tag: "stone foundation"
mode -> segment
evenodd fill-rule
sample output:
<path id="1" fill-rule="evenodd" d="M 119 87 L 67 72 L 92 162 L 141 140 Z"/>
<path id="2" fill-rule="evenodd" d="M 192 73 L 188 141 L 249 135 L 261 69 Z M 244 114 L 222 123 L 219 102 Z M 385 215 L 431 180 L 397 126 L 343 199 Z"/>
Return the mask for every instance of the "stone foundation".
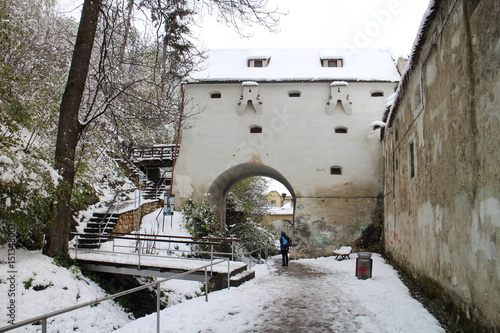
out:
<path id="1" fill-rule="evenodd" d="M 129 233 L 133 231 L 138 230 L 140 226 L 140 222 L 144 216 L 153 212 L 163 206 L 163 201 L 161 200 L 159 201 L 149 202 L 143 205 L 137 209 L 126 212 L 121 214 L 114 230 L 114 232 L 119 233 Z"/>

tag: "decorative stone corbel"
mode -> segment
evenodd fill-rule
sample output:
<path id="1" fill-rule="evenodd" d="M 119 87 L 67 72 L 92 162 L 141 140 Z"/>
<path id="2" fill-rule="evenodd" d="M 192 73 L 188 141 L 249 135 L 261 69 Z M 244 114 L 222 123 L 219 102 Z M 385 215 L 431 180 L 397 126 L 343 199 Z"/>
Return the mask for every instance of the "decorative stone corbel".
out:
<path id="1" fill-rule="evenodd" d="M 331 93 L 327 102 L 326 110 L 326 114 L 333 114 L 335 110 L 341 111 L 348 115 L 352 115 L 352 103 L 349 99 L 349 94 L 348 83 L 343 81 L 335 81 L 330 84 Z"/>
<path id="2" fill-rule="evenodd" d="M 243 115 L 247 107 L 252 109 L 258 114 L 262 114 L 262 102 L 260 98 L 258 91 L 259 84 L 256 82 L 250 81 L 242 82 L 242 94 L 238 103 L 238 114 Z"/>

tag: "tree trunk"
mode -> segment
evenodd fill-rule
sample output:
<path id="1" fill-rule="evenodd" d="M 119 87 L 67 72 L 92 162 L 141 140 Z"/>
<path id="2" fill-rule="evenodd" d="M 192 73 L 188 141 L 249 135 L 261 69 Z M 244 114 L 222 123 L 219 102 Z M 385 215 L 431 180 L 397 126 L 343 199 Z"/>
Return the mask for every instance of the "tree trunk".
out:
<path id="1" fill-rule="evenodd" d="M 101 0 L 84 0 L 82 14 L 76 39 L 67 84 L 61 101 L 55 155 L 55 168 L 60 174 L 62 178 L 57 190 L 57 199 L 55 217 L 54 221 L 46 232 L 47 243 L 44 249 L 44 253 L 50 256 L 60 256 L 67 259 L 70 224 L 72 212 L 70 204 L 75 173 L 75 153 L 80 134 L 83 129 L 79 121 L 79 110 L 86 83 L 94 40 L 98 22 Z"/>

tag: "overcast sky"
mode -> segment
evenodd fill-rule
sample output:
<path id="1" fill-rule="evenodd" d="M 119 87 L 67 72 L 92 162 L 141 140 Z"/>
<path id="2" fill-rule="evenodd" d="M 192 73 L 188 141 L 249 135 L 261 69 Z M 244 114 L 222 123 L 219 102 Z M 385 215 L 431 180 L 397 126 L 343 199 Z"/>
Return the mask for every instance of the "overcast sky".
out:
<path id="1" fill-rule="evenodd" d="M 200 24 L 202 28 L 198 37 L 207 48 L 229 48 L 233 47 L 244 48 L 297 47 L 315 47 L 328 48 L 337 47 L 344 48 L 348 47 L 365 48 L 391 48 L 396 55 L 409 54 L 418 30 L 423 15 L 429 4 L 429 0 L 269 0 L 270 7 L 279 7 L 280 11 L 288 13 L 281 20 L 280 33 L 270 33 L 259 27 L 246 28 L 245 33 L 253 33 L 253 37 L 247 39 L 241 38 L 231 29 L 217 22 L 215 17 L 205 16 Z"/>
<path id="2" fill-rule="evenodd" d="M 429 4 L 429 0 L 269 0 L 269 8 L 279 7 L 280 12 L 288 13 L 281 20 L 278 33 L 271 33 L 260 27 L 247 27 L 244 32 L 254 34 L 251 38 L 240 38 L 234 30 L 217 22 L 217 18 L 205 15 L 198 22 L 199 27 L 194 27 L 195 33 L 202 45 L 207 48 L 267 48 L 280 47 L 289 48 L 294 47 L 345 48 L 349 47 L 362 48 L 391 48 L 395 55 L 409 54 L 418 30 L 423 15 Z M 84 0 L 57 0 L 61 5 L 63 11 L 79 19 L 79 10 Z"/>

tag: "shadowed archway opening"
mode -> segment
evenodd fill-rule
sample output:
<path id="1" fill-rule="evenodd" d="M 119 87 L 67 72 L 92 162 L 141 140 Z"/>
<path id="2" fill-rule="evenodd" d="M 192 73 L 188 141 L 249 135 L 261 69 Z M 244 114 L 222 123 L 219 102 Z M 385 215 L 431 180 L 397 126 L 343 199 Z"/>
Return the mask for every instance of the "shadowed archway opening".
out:
<path id="1" fill-rule="evenodd" d="M 272 178 L 284 185 L 291 195 L 294 200 L 295 198 L 295 193 L 293 188 L 286 178 L 279 172 L 271 167 L 255 163 L 243 163 L 232 167 L 219 175 L 214 181 L 210 187 L 208 192 L 209 196 L 209 200 L 211 204 L 215 205 L 218 218 L 220 222 L 220 227 L 222 231 L 225 227 L 226 221 L 226 195 L 233 186 L 239 182 L 249 177 L 254 177 L 259 176 Z"/>

